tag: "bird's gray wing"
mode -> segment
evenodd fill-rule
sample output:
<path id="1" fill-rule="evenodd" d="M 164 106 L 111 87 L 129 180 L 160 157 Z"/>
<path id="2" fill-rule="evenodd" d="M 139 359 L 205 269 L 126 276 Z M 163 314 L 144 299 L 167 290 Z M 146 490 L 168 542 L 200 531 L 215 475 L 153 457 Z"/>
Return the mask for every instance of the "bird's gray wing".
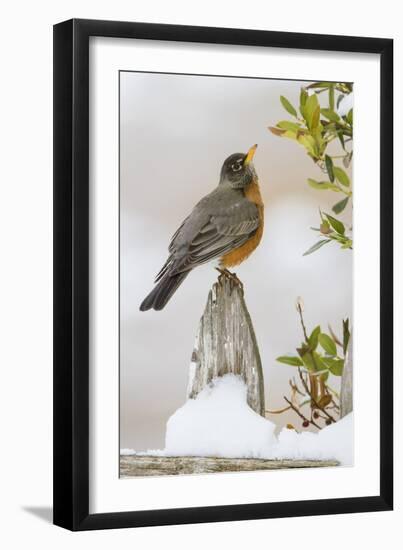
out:
<path id="1" fill-rule="evenodd" d="M 160 280 L 166 273 L 175 274 L 190 270 L 211 260 L 221 256 L 245 243 L 253 234 L 259 226 L 259 212 L 255 204 L 242 197 L 228 204 L 224 205 L 216 204 L 211 206 L 211 213 L 206 214 L 206 208 L 196 209 L 191 214 L 182 224 L 173 236 L 169 247 L 170 255 L 167 261 L 157 276 L 156 281 Z"/>

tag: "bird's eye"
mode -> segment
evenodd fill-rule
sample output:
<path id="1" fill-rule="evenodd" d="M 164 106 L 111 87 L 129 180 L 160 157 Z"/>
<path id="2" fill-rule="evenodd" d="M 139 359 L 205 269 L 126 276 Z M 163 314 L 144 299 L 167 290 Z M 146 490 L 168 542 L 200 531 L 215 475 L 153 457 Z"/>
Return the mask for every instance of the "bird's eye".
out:
<path id="1" fill-rule="evenodd" d="M 231 167 L 234 172 L 239 171 L 242 169 L 242 165 L 241 162 L 237 161 L 239 162 L 233 163 Z"/>

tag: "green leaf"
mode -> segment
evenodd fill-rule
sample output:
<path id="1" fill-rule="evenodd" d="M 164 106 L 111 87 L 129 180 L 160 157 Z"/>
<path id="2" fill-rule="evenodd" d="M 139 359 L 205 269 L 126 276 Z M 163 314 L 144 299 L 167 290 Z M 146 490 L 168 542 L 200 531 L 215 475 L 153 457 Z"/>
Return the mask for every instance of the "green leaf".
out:
<path id="1" fill-rule="evenodd" d="M 327 141 L 324 140 L 322 136 L 323 128 L 322 123 L 321 125 L 320 121 L 315 131 L 315 138 L 317 149 L 319 153 L 318 155 L 320 158 L 323 154 L 327 146 Z"/>
<path id="2" fill-rule="evenodd" d="M 319 182 L 310 178 L 308 178 L 307 182 L 312 188 L 320 190 L 331 190 L 336 192 L 340 192 L 340 189 L 337 187 L 338 186 L 327 181 L 323 181 Z"/>
<path id="3" fill-rule="evenodd" d="M 334 110 L 330 109 L 323 108 L 322 110 L 321 108 L 321 113 L 324 117 L 333 122 L 336 122 L 340 121 L 340 117 Z"/>
<path id="4" fill-rule="evenodd" d="M 350 109 L 346 117 L 348 123 L 352 126 L 353 124 L 353 109 Z"/>
<path id="5" fill-rule="evenodd" d="M 309 371 L 313 372 L 317 372 L 328 369 L 327 368 L 320 355 L 315 351 L 311 351 L 311 347 L 303 344 L 301 348 L 297 348 L 297 352 L 298 352 L 304 364 L 304 367 Z"/>
<path id="6" fill-rule="evenodd" d="M 330 181 L 333 182 L 334 180 L 333 162 L 330 156 L 329 155 L 325 155 L 325 161 L 326 167 L 329 177 Z"/>
<path id="7" fill-rule="evenodd" d="M 339 202 L 335 204 L 332 208 L 332 211 L 336 214 L 340 214 L 345 208 L 348 203 L 349 199 L 349 197 L 347 196 Z"/>
<path id="8" fill-rule="evenodd" d="M 321 374 L 321 376 L 322 380 L 326 382 L 329 376 L 329 371 L 327 371 Z"/>
<path id="9" fill-rule="evenodd" d="M 336 356 L 337 352 L 336 346 L 332 338 L 328 335 L 324 333 L 321 333 L 318 339 L 321 346 L 325 351 L 327 353 L 332 356 Z"/>
<path id="10" fill-rule="evenodd" d="M 348 318 L 345 320 L 343 320 L 343 352 L 345 356 L 347 350 L 350 337 L 349 324 L 349 320 Z"/>
<path id="11" fill-rule="evenodd" d="M 321 247 L 327 243 L 331 242 L 331 239 L 327 239 L 319 241 L 316 243 L 309 249 L 302 255 L 305 256 L 306 256 L 316 251 L 321 248 Z"/>
<path id="12" fill-rule="evenodd" d="M 344 151 L 346 150 L 345 147 L 344 137 L 342 131 L 338 131 L 337 134 L 339 140 Z"/>
<path id="13" fill-rule="evenodd" d="M 331 110 L 334 110 L 334 101 L 335 97 L 334 90 L 334 85 L 330 85 L 329 88 L 329 106 Z"/>
<path id="14" fill-rule="evenodd" d="M 288 113 L 295 117 L 297 117 L 297 112 L 290 102 L 289 103 L 288 99 L 283 96 L 280 96 L 280 100 L 283 106 Z"/>
<path id="15" fill-rule="evenodd" d="M 318 340 L 321 330 L 320 326 L 316 326 L 311 333 L 311 334 L 308 339 L 309 345 L 311 349 L 311 350 L 315 350 L 318 344 Z"/>
<path id="16" fill-rule="evenodd" d="M 343 98 L 345 97 L 344 94 L 340 94 L 337 99 L 337 104 L 336 102 L 337 108 L 338 108 Z"/>
<path id="17" fill-rule="evenodd" d="M 307 123 L 308 128 L 312 129 L 316 127 L 314 123 L 319 120 L 320 112 L 320 108 L 318 100 L 316 94 L 311 94 L 307 99 L 304 108 L 304 117 Z M 319 107 L 319 114 L 317 112 Z"/>
<path id="18" fill-rule="evenodd" d="M 337 125 L 335 122 L 331 122 L 327 120 L 321 119 L 321 123 L 324 129 L 328 132 L 332 134 L 335 134 L 337 130 Z"/>
<path id="19" fill-rule="evenodd" d="M 306 103 L 307 97 L 308 99 L 308 94 L 305 88 L 302 87 L 300 93 L 300 107 L 304 107 L 304 106 Z"/>
<path id="20" fill-rule="evenodd" d="M 317 371 L 321 371 L 326 370 L 327 367 L 323 360 L 324 359 L 318 352 L 314 351 L 313 354 L 314 363 Z"/>
<path id="21" fill-rule="evenodd" d="M 318 88 L 327 88 L 333 84 L 330 82 L 323 81 L 321 82 L 315 82 L 307 86 L 307 89 Z"/>
<path id="22" fill-rule="evenodd" d="M 342 244 L 341 248 L 344 249 L 352 249 L 352 240 L 348 239 L 346 239 L 346 241 Z"/>
<path id="23" fill-rule="evenodd" d="M 311 129 L 313 130 L 317 129 L 320 121 L 320 106 L 318 105 L 316 109 L 314 111 L 312 115 L 311 124 Z"/>
<path id="24" fill-rule="evenodd" d="M 291 130 L 286 130 L 283 135 L 283 137 L 295 140 L 297 140 L 297 133 L 295 131 Z"/>
<path id="25" fill-rule="evenodd" d="M 332 216 L 328 214 L 325 214 L 330 224 L 337 233 L 341 235 L 344 235 L 345 231 L 345 227 L 343 223 Z"/>
<path id="26" fill-rule="evenodd" d="M 298 348 L 297 350 L 303 362 L 303 364 L 307 370 L 314 372 L 316 371 L 316 367 L 314 362 L 313 359 L 312 353 L 308 351 L 306 347 L 301 347 L 303 348 Z"/>
<path id="27" fill-rule="evenodd" d="M 343 372 L 344 364 L 344 360 L 342 359 L 338 359 L 323 357 L 322 359 L 325 364 L 331 373 L 336 376 L 341 376 Z"/>
<path id="28" fill-rule="evenodd" d="M 303 362 L 299 357 L 295 356 L 281 356 L 276 358 L 276 361 L 289 365 L 294 366 L 303 366 Z"/>
<path id="29" fill-rule="evenodd" d="M 347 187 L 351 186 L 350 185 L 350 180 L 347 174 L 342 168 L 334 166 L 333 171 L 334 169 L 334 174 L 337 180 L 343 185 Z"/>
<path id="30" fill-rule="evenodd" d="M 306 150 L 315 158 L 317 157 L 316 144 L 314 138 L 310 135 L 300 135 L 298 138 L 298 142 L 305 147 Z"/>
<path id="31" fill-rule="evenodd" d="M 277 123 L 277 127 L 278 127 L 282 129 L 289 130 L 297 132 L 300 128 L 300 126 L 299 124 L 288 121 L 281 121 Z"/>

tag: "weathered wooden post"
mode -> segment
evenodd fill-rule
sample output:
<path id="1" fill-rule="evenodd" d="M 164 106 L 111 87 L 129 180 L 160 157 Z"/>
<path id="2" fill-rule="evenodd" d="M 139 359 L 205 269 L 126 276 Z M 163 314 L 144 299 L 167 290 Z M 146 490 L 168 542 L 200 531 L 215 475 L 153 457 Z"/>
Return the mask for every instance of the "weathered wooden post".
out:
<path id="1" fill-rule="evenodd" d="M 254 411 L 263 416 L 265 412 L 264 385 L 262 366 L 258 347 L 250 315 L 247 309 L 241 284 L 222 275 L 209 292 L 207 303 L 200 322 L 191 361 L 187 394 L 187 398 L 194 398 L 213 379 L 229 373 L 241 376 L 247 385 L 247 400 L 249 405 Z"/>
<path id="2" fill-rule="evenodd" d="M 353 411 L 353 354 L 352 333 L 350 336 L 346 358 L 341 381 L 340 402 L 340 418 L 342 418 L 348 414 Z"/>

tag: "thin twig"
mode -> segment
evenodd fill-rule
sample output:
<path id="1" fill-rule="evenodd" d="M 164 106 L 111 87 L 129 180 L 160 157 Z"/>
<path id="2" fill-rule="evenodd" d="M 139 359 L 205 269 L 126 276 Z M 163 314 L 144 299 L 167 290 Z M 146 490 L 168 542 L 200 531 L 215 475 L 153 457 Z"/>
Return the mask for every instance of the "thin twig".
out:
<path id="1" fill-rule="evenodd" d="M 273 410 L 265 410 L 266 413 L 271 414 L 280 414 L 284 412 L 285 412 L 291 408 L 292 407 L 288 406 L 286 407 L 281 409 Z"/>
<path id="2" fill-rule="evenodd" d="M 302 327 L 305 339 L 307 344 L 309 344 L 309 342 L 303 317 L 302 310 L 300 303 L 297 303 L 297 310 L 299 314 Z"/>
<path id="3" fill-rule="evenodd" d="M 312 424 L 313 425 L 319 429 L 321 429 L 321 427 L 313 420 L 314 419 L 310 420 L 303 415 L 291 402 L 292 401 L 288 400 L 285 396 L 283 396 L 285 401 L 289 404 L 291 409 L 293 409 L 302 420 Z"/>
<path id="4" fill-rule="evenodd" d="M 306 395 L 302 392 L 300 390 L 297 384 L 296 383 L 294 378 L 291 380 L 289 380 L 289 383 L 292 389 L 294 389 L 297 393 L 303 397 Z"/>
<path id="5" fill-rule="evenodd" d="M 300 318 L 300 320 L 306 344 L 309 346 L 309 339 L 307 334 L 306 327 L 304 321 L 301 304 L 297 301 L 297 310 L 299 314 Z M 311 355 L 314 366 L 316 371 L 318 371 L 319 370 L 313 353 Z"/>

